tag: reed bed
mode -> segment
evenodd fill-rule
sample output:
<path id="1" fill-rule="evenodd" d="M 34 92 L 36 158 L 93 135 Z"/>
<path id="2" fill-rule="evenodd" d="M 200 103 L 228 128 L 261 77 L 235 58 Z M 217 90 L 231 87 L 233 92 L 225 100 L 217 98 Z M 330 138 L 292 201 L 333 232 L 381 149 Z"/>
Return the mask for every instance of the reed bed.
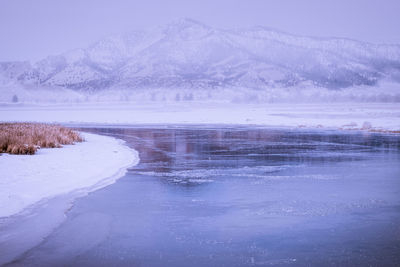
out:
<path id="1" fill-rule="evenodd" d="M 79 133 L 68 128 L 57 125 L 34 123 L 0 123 L 0 153 L 19 154 L 35 154 L 36 151 L 41 148 L 52 148 L 61 147 L 62 145 L 73 144 L 76 142 L 82 142 L 83 140 Z"/>

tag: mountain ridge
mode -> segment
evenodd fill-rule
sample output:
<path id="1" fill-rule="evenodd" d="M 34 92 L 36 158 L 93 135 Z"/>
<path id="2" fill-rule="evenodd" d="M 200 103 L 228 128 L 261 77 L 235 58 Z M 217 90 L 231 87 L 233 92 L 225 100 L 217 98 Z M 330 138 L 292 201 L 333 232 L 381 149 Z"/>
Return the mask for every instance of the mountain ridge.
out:
<path id="1" fill-rule="evenodd" d="M 341 38 L 316 38 L 293 35 L 265 27 L 258 26 L 247 29 L 217 29 L 191 19 L 178 19 L 168 24 L 143 31 L 138 31 L 107 37 L 83 49 L 75 49 L 56 56 L 50 56 L 32 64 L 28 62 L 0 62 L 0 73 L 3 78 L 24 85 L 47 86 L 61 87 L 86 92 L 94 92 L 114 88 L 132 90 L 146 88 L 184 88 L 188 89 L 241 87 L 263 90 L 270 88 L 291 87 L 306 83 L 316 86 L 337 90 L 360 85 L 372 86 L 382 81 L 400 82 L 400 45 L 374 44 Z"/>

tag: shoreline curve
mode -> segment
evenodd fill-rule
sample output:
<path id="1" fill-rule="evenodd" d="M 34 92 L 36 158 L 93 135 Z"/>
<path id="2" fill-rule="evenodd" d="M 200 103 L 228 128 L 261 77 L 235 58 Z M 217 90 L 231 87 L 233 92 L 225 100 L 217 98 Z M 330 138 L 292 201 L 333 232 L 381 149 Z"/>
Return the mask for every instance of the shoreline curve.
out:
<path id="1" fill-rule="evenodd" d="M 87 186 L 82 187 L 83 184 L 78 184 L 70 190 L 66 187 L 60 187 L 62 192 L 58 189 L 58 194 L 49 192 L 46 196 L 40 198 L 36 196 L 37 201 L 33 201 L 33 203 L 26 202 L 16 208 L 6 210 L 7 213 L 0 209 L 3 215 L 8 213 L 8 216 L 0 216 L 0 258 L 0 265 L 6 264 L 11 262 L 27 251 L 44 241 L 48 235 L 52 233 L 58 226 L 62 224 L 66 217 L 66 212 L 72 208 L 76 199 L 83 197 L 92 192 L 98 190 L 116 182 L 120 178 L 124 176 L 128 168 L 137 165 L 140 159 L 137 151 L 128 147 L 123 140 L 105 136 L 86 133 L 81 132 L 82 136 L 89 141 L 67 146 L 59 150 L 55 149 L 46 149 L 44 153 L 37 153 L 49 156 L 64 154 L 71 156 L 71 151 L 62 154 L 63 149 L 72 150 L 73 155 L 83 150 L 89 142 L 93 145 L 106 140 L 110 142 L 108 148 L 118 148 L 118 150 L 104 151 L 100 153 L 105 157 L 107 152 L 115 154 L 119 154 L 124 161 L 118 166 L 113 164 L 114 168 L 95 179 L 89 179 Z M 21 155 L 11 155 L 11 161 L 20 161 L 25 162 L 35 158 L 35 155 L 31 156 L 22 156 L 25 160 L 21 160 Z M 0 187 L 0 199 L 4 198 L 5 189 Z M 4 158 L 0 158 L 0 166 L 5 164 L 5 162 L 10 160 L 3 161 Z M 110 167 L 106 164 L 102 164 L 103 168 Z M 34 231 L 25 231 L 28 229 L 34 229 Z M 41 166 L 45 169 L 49 165 Z M 0 202 L 0 207 L 5 205 Z M 20 181 L 19 186 L 24 183 Z M 56 156 L 56 160 L 61 158 Z M 108 175 L 113 171 L 113 175 Z M 17 172 L 14 176 L 18 177 Z M 45 173 L 49 174 L 45 171 L 41 178 Z"/>
<path id="2" fill-rule="evenodd" d="M 138 151 L 128 147 L 123 140 L 101 135 L 80 132 L 86 141 L 72 145 L 67 145 L 62 148 L 40 149 L 36 155 L 14 155 L 4 154 L 0 156 L 0 169 L 4 171 L 0 175 L 0 219 L 16 215 L 22 212 L 37 203 L 65 194 L 69 194 L 74 192 L 87 193 L 94 191 L 111 184 L 124 175 L 129 167 L 136 165 L 139 161 Z"/>

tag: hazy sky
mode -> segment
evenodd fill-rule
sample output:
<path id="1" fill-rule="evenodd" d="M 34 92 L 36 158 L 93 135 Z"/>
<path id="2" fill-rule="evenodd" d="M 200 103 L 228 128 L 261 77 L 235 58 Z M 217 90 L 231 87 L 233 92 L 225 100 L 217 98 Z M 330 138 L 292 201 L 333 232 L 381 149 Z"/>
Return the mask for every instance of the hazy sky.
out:
<path id="1" fill-rule="evenodd" d="M 51 54 L 57 54 L 75 48 L 83 47 L 107 35 L 164 24 L 177 18 L 184 17 L 193 18 L 211 26 L 223 28 L 263 25 L 302 35 L 346 37 L 376 43 L 400 43 L 400 0 L 197 0 L 146 0 L 140 1 L 130 0 L 0 0 L 0 61 L 13 60 L 37 60 Z"/>

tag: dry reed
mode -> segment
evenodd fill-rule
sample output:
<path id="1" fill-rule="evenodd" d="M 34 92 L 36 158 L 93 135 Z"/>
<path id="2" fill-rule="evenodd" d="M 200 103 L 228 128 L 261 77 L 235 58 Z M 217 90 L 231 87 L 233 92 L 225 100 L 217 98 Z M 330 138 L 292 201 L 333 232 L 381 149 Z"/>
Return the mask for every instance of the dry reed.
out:
<path id="1" fill-rule="evenodd" d="M 53 148 L 68 144 L 72 144 L 76 142 L 82 142 L 83 138 L 76 132 L 68 128 L 56 125 L 33 123 L 0 123 L 0 153 L 21 154 L 33 154 L 40 148 Z"/>

